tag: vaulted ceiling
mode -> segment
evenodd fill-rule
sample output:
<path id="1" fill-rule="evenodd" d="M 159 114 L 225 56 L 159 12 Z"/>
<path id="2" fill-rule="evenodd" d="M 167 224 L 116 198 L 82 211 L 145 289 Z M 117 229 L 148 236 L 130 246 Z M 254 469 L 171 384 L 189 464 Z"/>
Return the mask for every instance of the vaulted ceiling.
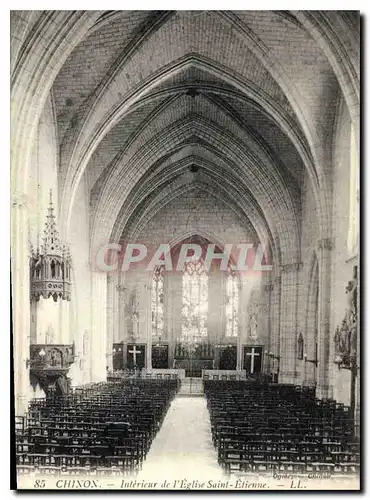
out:
<path id="1" fill-rule="evenodd" d="M 84 173 L 90 195 L 93 239 L 119 238 L 172 199 L 194 188 L 207 190 L 232 207 L 239 216 L 248 219 L 261 240 L 268 241 L 272 249 L 288 252 L 288 248 L 299 249 L 299 228 L 302 179 L 306 170 L 314 193 L 323 189 L 323 159 L 331 144 L 337 100 L 340 89 L 337 76 L 325 51 L 302 22 L 302 14 L 283 11 L 106 11 L 101 14 L 88 34 L 71 53 L 55 80 L 52 88 L 60 149 L 60 175 L 62 191 L 62 206 L 70 215 L 76 188 Z M 356 19 L 354 15 L 348 19 L 356 30 Z M 197 174 L 188 175 L 191 167 Z"/>

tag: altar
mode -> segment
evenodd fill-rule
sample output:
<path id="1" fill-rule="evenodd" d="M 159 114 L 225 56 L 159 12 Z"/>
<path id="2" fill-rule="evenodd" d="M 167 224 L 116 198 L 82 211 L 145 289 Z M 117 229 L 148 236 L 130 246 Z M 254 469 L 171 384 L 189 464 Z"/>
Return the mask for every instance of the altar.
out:
<path id="1" fill-rule="evenodd" d="M 153 378 L 173 378 L 184 379 L 185 377 L 185 370 L 181 369 L 168 369 L 152 368 L 150 369 L 143 369 L 142 372 L 142 377 Z"/>
<path id="2" fill-rule="evenodd" d="M 245 370 L 202 370 L 202 376 L 203 380 L 245 380 L 247 379 Z"/>
<path id="3" fill-rule="evenodd" d="M 202 377 L 202 370 L 214 369 L 214 346 L 208 341 L 201 342 L 193 345 L 177 341 L 175 346 L 173 368 L 185 370 L 186 377 Z"/>
<path id="4" fill-rule="evenodd" d="M 181 369 L 185 371 L 186 377 L 202 377 L 202 371 L 207 370 L 213 370 L 213 360 L 207 359 L 175 359 L 173 369 Z"/>

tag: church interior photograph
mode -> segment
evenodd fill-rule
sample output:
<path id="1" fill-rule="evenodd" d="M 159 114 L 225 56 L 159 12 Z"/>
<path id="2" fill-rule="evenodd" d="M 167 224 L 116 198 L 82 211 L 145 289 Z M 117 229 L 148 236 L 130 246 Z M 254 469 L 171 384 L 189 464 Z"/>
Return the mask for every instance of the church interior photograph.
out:
<path id="1" fill-rule="evenodd" d="M 187 10 L 14 10 L 10 12 L 11 222 L 12 343 L 14 383 L 14 488 L 23 489 L 274 489 L 360 489 L 360 336 L 359 331 L 360 26 L 360 11 Z"/>

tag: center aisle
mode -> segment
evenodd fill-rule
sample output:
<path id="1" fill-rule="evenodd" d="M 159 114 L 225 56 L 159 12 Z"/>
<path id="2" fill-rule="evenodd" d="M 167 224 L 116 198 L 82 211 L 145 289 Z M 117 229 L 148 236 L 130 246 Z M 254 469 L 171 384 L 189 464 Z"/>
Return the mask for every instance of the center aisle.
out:
<path id="1" fill-rule="evenodd" d="M 215 480 L 224 479 L 223 472 L 217 461 L 217 454 L 213 446 L 211 434 L 210 420 L 205 398 L 201 397 L 176 397 L 171 404 L 161 428 L 153 442 L 142 469 L 136 479 L 174 480 L 178 479 L 201 480 Z"/>

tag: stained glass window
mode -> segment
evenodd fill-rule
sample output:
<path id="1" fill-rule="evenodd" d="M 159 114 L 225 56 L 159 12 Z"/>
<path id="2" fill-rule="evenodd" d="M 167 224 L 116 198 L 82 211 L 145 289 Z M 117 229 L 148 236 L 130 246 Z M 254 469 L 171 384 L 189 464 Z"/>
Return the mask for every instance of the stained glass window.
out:
<path id="1" fill-rule="evenodd" d="M 238 337 L 239 299 L 239 295 L 238 278 L 235 271 L 231 269 L 231 266 L 229 265 L 226 282 L 226 337 Z"/>
<path id="2" fill-rule="evenodd" d="M 152 316 L 152 335 L 162 336 L 164 331 L 164 266 L 157 266 L 154 272 L 152 286 L 152 302 L 151 306 Z"/>
<path id="3" fill-rule="evenodd" d="M 182 341 L 195 341 L 204 339 L 207 335 L 208 292 L 208 275 L 202 260 L 191 262 L 185 264 L 182 281 Z"/>

